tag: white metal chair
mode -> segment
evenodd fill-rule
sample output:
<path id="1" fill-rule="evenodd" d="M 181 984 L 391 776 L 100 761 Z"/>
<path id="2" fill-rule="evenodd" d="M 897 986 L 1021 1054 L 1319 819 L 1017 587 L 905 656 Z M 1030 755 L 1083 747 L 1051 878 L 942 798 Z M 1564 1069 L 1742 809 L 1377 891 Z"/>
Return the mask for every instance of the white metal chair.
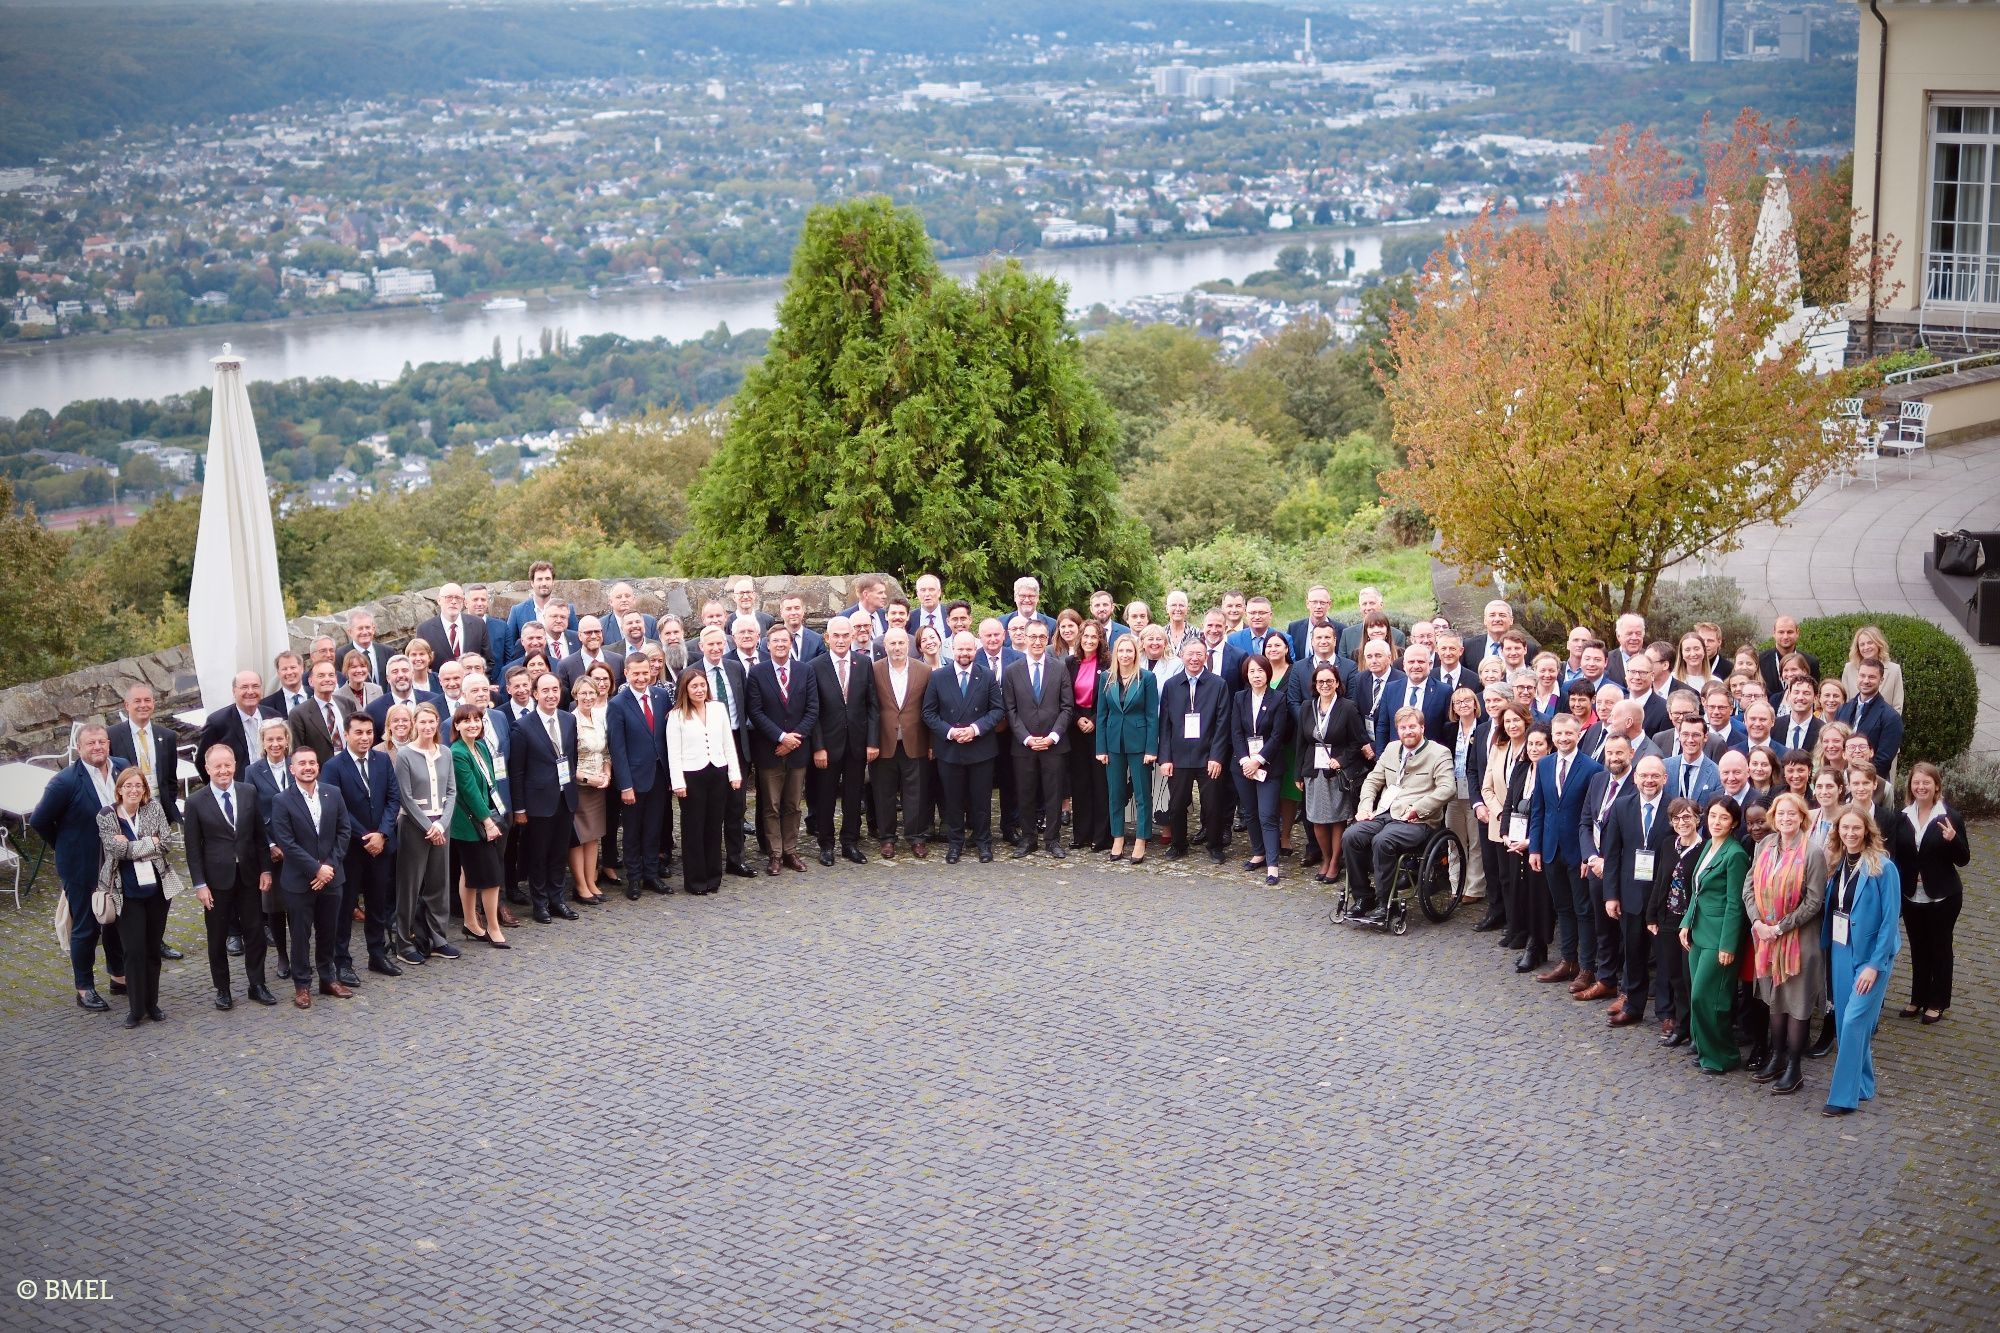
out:
<path id="1" fill-rule="evenodd" d="M 1851 447 L 1849 457 L 1850 473 L 1856 481 L 1866 477 L 1873 488 L 1879 488 L 1879 473 L 1881 428 L 1864 418 L 1851 425 Z"/>
<path id="2" fill-rule="evenodd" d="M 8 831 L 4 825 L 0 825 L 0 876 L 12 872 L 12 888 L 0 887 L 0 893 L 12 893 L 17 911 L 22 908 L 21 857 L 17 849 L 10 845 Z"/>
<path id="3" fill-rule="evenodd" d="M 1885 452 L 1902 457 L 1906 463 L 1906 475 L 1913 475 L 1914 458 L 1921 453 L 1926 457 L 1927 465 L 1934 466 L 1926 448 L 1927 423 L 1933 406 L 1928 402 L 1906 401 L 1901 404 L 1898 416 L 1894 422 L 1886 424 L 1881 448 Z"/>

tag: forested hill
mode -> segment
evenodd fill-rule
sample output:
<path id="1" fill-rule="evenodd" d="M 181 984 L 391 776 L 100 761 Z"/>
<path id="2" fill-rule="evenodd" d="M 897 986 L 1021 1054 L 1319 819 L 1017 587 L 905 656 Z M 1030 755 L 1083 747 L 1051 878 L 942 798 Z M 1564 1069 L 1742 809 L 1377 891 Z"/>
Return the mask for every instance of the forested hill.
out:
<path id="1" fill-rule="evenodd" d="M 668 5 L 368 3 L 184 4 L 68 3 L 0 7 L 0 165 L 23 165 L 110 130 L 252 112 L 305 99 L 443 93 L 477 79 L 510 80 L 574 77 L 687 78 L 706 56 L 782 59 L 837 50 L 949 55 L 986 49 L 1016 34 L 1061 34 L 1068 43 L 1158 39 L 1163 32 L 1194 42 L 1290 30 L 1297 18 L 1275 6 L 1195 4 L 1177 0 L 1015 0 L 999 5 L 923 0 L 853 0 L 800 7 L 690 8 Z M 1316 19 L 1329 39 L 1350 26 L 1332 14 Z"/>

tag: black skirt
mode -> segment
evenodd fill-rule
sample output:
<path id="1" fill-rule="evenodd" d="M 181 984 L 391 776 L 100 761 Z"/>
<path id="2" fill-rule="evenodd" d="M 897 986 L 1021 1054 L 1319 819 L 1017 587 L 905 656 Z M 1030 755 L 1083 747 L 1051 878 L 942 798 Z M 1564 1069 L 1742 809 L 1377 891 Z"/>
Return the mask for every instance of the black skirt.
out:
<path id="1" fill-rule="evenodd" d="M 452 843 L 452 860 L 462 873 L 465 885 L 474 889 L 489 889 L 501 886 L 504 879 L 502 863 L 502 840 L 465 840 L 453 838 Z"/>

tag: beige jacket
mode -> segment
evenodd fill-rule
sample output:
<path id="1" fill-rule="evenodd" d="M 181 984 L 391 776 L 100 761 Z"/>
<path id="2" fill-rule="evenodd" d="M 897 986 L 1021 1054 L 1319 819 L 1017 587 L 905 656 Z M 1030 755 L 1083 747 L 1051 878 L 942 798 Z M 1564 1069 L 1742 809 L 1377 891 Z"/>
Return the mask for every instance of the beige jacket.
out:
<path id="1" fill-rule="evenodd" d="M 1381 812 L 1394 819 L 1410 819 L 1435 825 L 1441 824 L 1446 806 L 1457 795 L 1453 753 L 1437 742 L 1426 740 L 1405 765 L 1402 743 L 1393 744 L 1378 760 L 1362 786 L 1357 819 L 1368 819 Z M 1397 793 L 1387 810 L 1378 812 L 1377 805 L 1392 786 Z"/>

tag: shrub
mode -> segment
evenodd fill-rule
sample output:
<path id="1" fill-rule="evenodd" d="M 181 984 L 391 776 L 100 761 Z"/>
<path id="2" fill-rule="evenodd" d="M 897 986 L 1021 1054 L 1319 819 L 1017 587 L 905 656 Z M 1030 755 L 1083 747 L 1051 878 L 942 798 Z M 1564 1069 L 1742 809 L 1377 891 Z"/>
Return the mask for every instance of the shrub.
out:
<path id="1" fill-rule="evenodd" d="M 1966 752 L 1944 766 L 1944 787 L 1946 800 L 1968 818 L 1990 818 L 2000 814 L 2000 760 Z"/>
<path id="2" fill-rule="evenodd" d="M 1741 608 L 1742 590 L 1734 579 L 1723 576 L 1705 576 L 1682 582 L 1661 582 L 1656 588 L 1647 619 L 1649 638 L 1676 641 L 1696 623 L 1705 621 L 1717 624 L 1721 628 L 1724 656 L 1732 654 L 1739 645 L 1758 642 L 1761 629 Z"/>
<path id="3" fill-rule="evenodd" d="M 1265 538 L 1226 531 L 1200 544 L 1166 550 L 1159 558 L 1164 589 L 1184 589 L 1189 596 L 1191 613 L 1198 618 L 1207 608 L 1218 604 L 1224 591 L 1239 590 L 1247 593 L 1282 588 L 1285 573 L 1281 550 Z"/>
<path id="4" fill-rule="evenodd" d="M 1860 627 L 1873 624 L 1883 632 L 1895 660 L 1902 666 L 1904 685 L 1904 737 L 1899 756 L 1904 760 L 1927 759 L 1944 764 L 1967 751 L 1973 736 L 1978 703 L 1977 677 L 1970 657 L 1962 645 L 1939 627 L 1911 615 L 1863 613 L 1811 618 L 1801 622 L 1799 646 L 1819 659 L 1824 674 L 1838 677 L 1846 661 L 1853 634 Z"/>

